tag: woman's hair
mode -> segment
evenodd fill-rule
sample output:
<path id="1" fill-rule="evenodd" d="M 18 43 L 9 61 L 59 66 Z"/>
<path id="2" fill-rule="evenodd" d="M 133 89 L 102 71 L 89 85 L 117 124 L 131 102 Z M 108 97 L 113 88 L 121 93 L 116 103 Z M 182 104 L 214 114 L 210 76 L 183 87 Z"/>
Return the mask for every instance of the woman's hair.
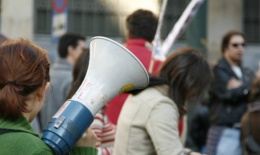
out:
<path id="1" fill-rule="evenodd" d="M 75 65 L 74 64 L 73 73 L 73 79 L 72 83 L 71 88 L 68 94 L 67 99 L 69 99 L 73 96 L 80 86 L 84 79 L 88 68 L 89 62 L 89 49 L 85 49 L 85 50 L 78 59 Z"/>
<path id="2" fill-rule="evenodd" d="M 159 76 L 168 81 L 170 87 L 169 90 L 169 96 L 177 105 L 179 112 L 180 116 L 186 113 L 185 106 L 185 102 L 192 98 L 197 98 L 209 84 L 212 76 L 212 72 L 210 66 L 204 57 L 200 52 L 195 49 L 189 48 L 179 48 L 170 55 L 163 64 L 161 68 Z"/>
<path id="3" fill-rule="evenodd" d="M 249 101 L 252 102 L 256 101 L 260 101 L 260 78 L 255 78 L 253 82 L 252 86 L 250 90 L 249 97 Z"/>
<path id="4" fill-rule="evenodd" d="M 26 102 L 29 98 L 29 95 L 39 88 L 46 85 L 46 83 L 50 80 L 49 73 L 50 64 L 47 56 L 47 52 L 43 49 L 39 47 L 27 40 L 23 39 L 19 39 L 17 40 L 9 40 L 3 43 L 0 47 L 0 73 L 0 113 L 1 117 L 6 118 L 15 119 L 21 116 L 23 112 L 28 112 Z"/>
<path id="5" fill-rule="evenodd" d="M 254 147 L 248 145 L 252 145 L 252 141 L 255 141 L 260 147 L 260 137 L 259 133 L 260 127 L 260 78 L 256 78 L 253 82 L 251 89 L 250 88 L 249 100 L 247 112 L 245 113 L 241 119 L 241 138 L 244 150 L 245 151 L 253 151 L 253 149 Z"/>

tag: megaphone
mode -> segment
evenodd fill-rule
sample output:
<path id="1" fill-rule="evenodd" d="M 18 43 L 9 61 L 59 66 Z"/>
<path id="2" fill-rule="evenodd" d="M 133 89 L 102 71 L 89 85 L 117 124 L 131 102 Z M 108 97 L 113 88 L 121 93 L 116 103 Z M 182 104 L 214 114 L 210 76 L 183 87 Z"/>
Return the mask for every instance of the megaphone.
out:
<path id="1" fill-rule="evenodd" d="M 42 140 L 58 154 L 66 154 L 75 144 L 85 131 L 91 124 L 96 113 L 111 99 L 120 93 L 135 89 L 140 89 L 144 88 L 148 85 L 149 81 L 148 73 L 140 61 L 128 50 L 117 42 L 105 37 L 93 37 L 90 42 L 90 57 L 88 70 L 83 82 L 72 98 L 65 102 L 48 123 L 46 128 L 43 131 Z"/>

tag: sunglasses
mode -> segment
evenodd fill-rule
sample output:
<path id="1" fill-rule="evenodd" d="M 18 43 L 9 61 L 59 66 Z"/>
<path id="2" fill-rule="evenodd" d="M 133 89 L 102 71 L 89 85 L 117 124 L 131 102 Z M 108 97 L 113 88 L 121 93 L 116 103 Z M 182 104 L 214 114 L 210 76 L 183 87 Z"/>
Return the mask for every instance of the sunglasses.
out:
<path id="1" fill-rule="evenodd" d="M 244 43 L 231 43 L 231 44 L 234 48 L 238 48 L 240 46 L 245 47 L 247 45 Z"/>

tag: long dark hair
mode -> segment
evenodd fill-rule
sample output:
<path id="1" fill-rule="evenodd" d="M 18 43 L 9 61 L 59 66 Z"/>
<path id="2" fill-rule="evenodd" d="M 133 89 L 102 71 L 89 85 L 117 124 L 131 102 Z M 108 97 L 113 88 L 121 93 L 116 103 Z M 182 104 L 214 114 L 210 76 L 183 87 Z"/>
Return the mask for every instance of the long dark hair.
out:
<path id="1" fill-rule="evenodd" d="M 166 60 L 162 66 L 159 76 L 168 81 L 169 85 L 169 96 L 177 105 L 179 112 L 180 116 L 182 116 L 186 113 L 185 106 L 185 102 L 190 99 L 198 97 L 209 84 L 212 76 L 212 74 L 210 66 L 202 54 L 202 53 L 192 48 L 180 48 L 173 52 Z"/>
<path id="2" fill-rule="evenodd" d="M 260 84 L 260 78 L 256 78 L 254 81 L 250 90 L 248 107 L 247 111 L 243 116 L 241 120 L 241 138 L 243 146 L 243 151 L 247 152 L 249 154 L 259 154 L 260 146 L 260 137 L 259 133 L 260 127 Z"/>
<path id="3" fill-rule="evenodd" d="M 75 65 L 74 64 L 73 73 L 73 79 L 72 83 L 71 88 L 67 96 L 67 99 L 70 99 L 74 94 L 80 86 L 83 81 L 87 71 L 89 63 L 89 49 L 85 49 L 84 51 L 78 59 Z"/>

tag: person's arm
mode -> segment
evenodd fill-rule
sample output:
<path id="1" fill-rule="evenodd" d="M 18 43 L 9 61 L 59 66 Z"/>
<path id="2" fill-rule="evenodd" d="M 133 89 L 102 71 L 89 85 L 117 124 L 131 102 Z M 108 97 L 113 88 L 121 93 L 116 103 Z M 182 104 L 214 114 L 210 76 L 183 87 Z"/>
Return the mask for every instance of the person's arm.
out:
<path id="1" fill-rule="evenodd" d="M 146 128 L 148 133 L 151 138 L 156 151 L 158 155 L 177 155 L 183 151 L 183 147 L 180 140 L 178 131 L 178 127 L 179 115 L 177 109 L 175 109 L 171 103 L 167 102 L 165 103 L 160 103 L 155 106 L 152 111 L 149 119 L 146 125 Z"/>
<path id="2" fill-rule="evenodd" d="M 115 131 L 115 125 L 110 122 L 105 114 L 103 109 L 102 109 L 95 115 L 93 123 L 91 125 L 92 130 L 94 131 L 97 136 L 97 141 L 96 146 L 98 150 L 98 155 L 112 155 L 113 151 L 113 147 L 116 129 Z M 103 145 L 105 146 L 102 146 Z"/>
<path id="3" fill-rule="evenodd" d="M 95 147 L 96 142 L 97 138 L 95 134 L 91 129 L 87 129 L 85 133 L 78 141 L 75 146 L 72 150 L 70 150 L 69 154 L 74 155 L 97 155 L 98 151 Z"/>
<path id="4" fill-rule="evenodd" d="M 109 147 L 99 147 L 98 150 L 98 155 L 112 155 L 113 153 L 113 148 L 115 147 L 111 146 Z"/>
<path id="5" fill-rule="evenodd" d="M 115 139 L 115 135 L 116 129 L 115 125 L 112 124 L 107 118 L 105 114 L 104 113 L 103 128 L 101 136 L 101 147 L 97 149 L 102 153 L 97 153 L 100 155 L 112 155 L 113 153 L 113 147 L 115 146 L 113 146 Z M 107 147 L 102 147 L 102 145 L 104 145 Z"/>
<path id="6" fill-rule="evenodd" d="M 233 102 L 242 98 L 246 97 L 250 88 L 251 84 L 250 82 L 244 83 L 240 83 L 242 84 L 236 87 L 237 88 L 233 87 L 231 90 L 230 86 L 229 86 L 232 79 L 225 70 L 216 67 L 216 68 L 213 69 L 214 77 L 211 87 L 210 92 L 218 98 L 218 99 L 223 100 L 227 100 Z"/>

